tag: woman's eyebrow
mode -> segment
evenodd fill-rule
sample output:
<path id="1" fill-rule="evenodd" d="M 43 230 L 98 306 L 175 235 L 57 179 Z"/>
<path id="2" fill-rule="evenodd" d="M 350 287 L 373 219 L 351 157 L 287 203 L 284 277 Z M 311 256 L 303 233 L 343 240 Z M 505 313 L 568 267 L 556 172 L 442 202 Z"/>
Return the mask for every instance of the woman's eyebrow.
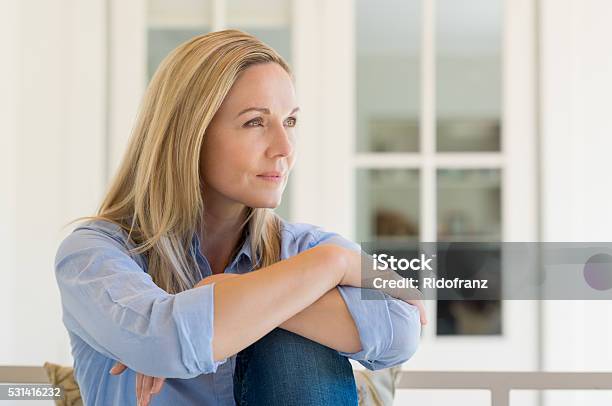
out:
<path id="1" fill-rule="evenodd" d="M 239 114 L 235 117 L 239 117 L 241 115 L 250 111 L 258 111 L 264 114 L 270 114 L 270 110 L 268 108 L 260 107 L 250 107 L 245 109 L 238 113 Z M 299 107 L 296 107 L 291 111 L 290 115 L 295 113 L 299 111 Z"/>

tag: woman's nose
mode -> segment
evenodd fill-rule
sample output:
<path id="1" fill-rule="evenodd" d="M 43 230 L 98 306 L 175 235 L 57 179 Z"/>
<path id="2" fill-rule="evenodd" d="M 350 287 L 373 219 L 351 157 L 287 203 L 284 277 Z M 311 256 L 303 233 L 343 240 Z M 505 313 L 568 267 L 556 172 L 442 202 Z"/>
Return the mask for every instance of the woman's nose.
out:
<path id="1" fill-rule="evenodd" d="M 293 152 L 293 143 L 287 130 L 283 125 L 276 125 L 273 130 L 273 134 L 271 138 L 271 143 L 268 149 L 271 157 L 283 156 L 282 157 L 290 156 Z"/>

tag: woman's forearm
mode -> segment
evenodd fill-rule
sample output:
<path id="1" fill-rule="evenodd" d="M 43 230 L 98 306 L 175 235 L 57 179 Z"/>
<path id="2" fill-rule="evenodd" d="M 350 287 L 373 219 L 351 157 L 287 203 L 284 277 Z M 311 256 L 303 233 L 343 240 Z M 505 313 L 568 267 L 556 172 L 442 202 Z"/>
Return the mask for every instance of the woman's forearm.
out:
<path id="1" fill-rule="evenodd" d="M 216 284 L 214 288 L 214 306 L 213 359 L 218 361 L 234 354 L 261 338 L 270 331 L 311 305 L 342 281 L 347 269 L 347 263 L 343 248 L 330 245 L 313 248 L 290 258 L 276 263 L 268 267 Z"/>
<path id="2" fill-rule="evenodd" d="M 359 334 L 357 328 L 344 300 L 340 294 L 337 288 L 333 288 L 312 304 L 283 323 L 279 327 L 300 335 L 321 344 L 342 352 L 353 353 L 357 352 L 361 350 L 361 346 Z"/>

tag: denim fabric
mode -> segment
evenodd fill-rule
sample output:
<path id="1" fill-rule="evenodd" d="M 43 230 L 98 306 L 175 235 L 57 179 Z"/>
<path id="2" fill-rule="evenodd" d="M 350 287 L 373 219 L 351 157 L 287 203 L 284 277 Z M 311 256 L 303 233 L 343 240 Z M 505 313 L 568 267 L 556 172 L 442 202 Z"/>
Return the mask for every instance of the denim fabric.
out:
<path id="1" fill-rule="evenodd" d="M 237 354 L 234 374 L 234 397 L 238 406 L 255 406 L 259 405 L 274 406 L 312 406 L 331 405 L 338 406 L 358 404 L 357 391 L 351 365 L 347 358 L 341 355 L 336 351 L 303 337 L 279 328 L 277 328 L 250 346 Z"/>

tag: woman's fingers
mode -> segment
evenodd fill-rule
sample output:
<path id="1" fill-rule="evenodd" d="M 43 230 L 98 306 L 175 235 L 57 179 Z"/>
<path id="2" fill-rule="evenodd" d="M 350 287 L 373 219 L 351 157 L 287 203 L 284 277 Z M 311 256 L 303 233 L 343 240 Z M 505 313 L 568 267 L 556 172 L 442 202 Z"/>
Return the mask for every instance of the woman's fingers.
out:
<path id="1" fill-rule="evenodd" d="M 148 376 L 138 373 L 137 376 L 137 385 L 136 389 L 138 402 L 138 406 L 148 406 L 150 402 L 153 395 L 159 393 L 165 381 L 165 378 L 161 378 Z"/>
<path id="2" fill-rule="evenodd" d="M 159 393 L 162 388 L 165 381 L 165 378 L 152 377 L 137 373 L 136 380 L 136 397 L 138 406 L 147 406 L 150 402 L 152 395 Z M 118 362 L 111 368 L 110 373 L 114 375 L 120 374 L 128 368 L 123 363 Z"/>
<path id="3" fill-rule="evenodd" d="M 139 373 L 138 372 L 136 379 L 136 393 L 137 405 L 139 406 L 141 405 L 142 395 L 142 382 L 145 376 Z"/>
<path id="4" fill-rule="evenodd" d="M 421 325 L 426 325 L 428 322 L 425 310 L 424 303 L 422 299 L 424 294 L 417 289 L 413 288 L 409 289 L 403 288 L 385 288 L 380 290 L 394 298 L 399 299 L 405 302 L 418 308 L 420 316 L 420 321 Z"/>
<path id="5" fill-rule="evenodd" d="M 423 302 L 419 300 L 417 304 L 417 306 L 419 310 L 420 316 L 420 320 L 422 325 L 426 325 L 428 321 L 426 315 L 425 308 Z"/>
<path id="6" fill-rule="evenodd" d="M 423 300 L 421 300 L 422 296 L 422 292 L 417 289 L 413 289 L 409 292 L 408 297 L 405 301 L 408 303 L 417 307 L 419 311 L 420 317 L 420 321 L 422 325 L 426 325 L 428 321 L 427 320 L 424 304 Z"/>
<path id="7" fill-rule="evenodd" d="M 428 321 L 426 315 L 425 308 L 423 302 L 420 300 L 406 300 L 406 302 L 412 305 L 417 307 L 420 315 L 420 322 L 422 325 L 426 325 Z"/>
<path id="8" fill-rule="evenodd" d="M 151 392 L 153 388 L 153 384 L 154 378 L 149 376 L 144 376 L 142 381 L 141 400 L 139 404 L 141 406 L 148 406 L 151 399 Z"/>
<path id="9" fill-rule="evenodd" d="M 165 381 L 165 378 L 154 378 L 152 393 L 155 394 L 159 393 L 163 386 Z"/>
<path id="10" fill-rule="evenodd" d="M 127 368 L 128 367 L 119 362 L 118 362 L 110 369 L 110 373 L 114 375 L 117 375 L 123 373 Z"/>
<path id="11" fill-rule="evenodd" d="M 400 288 L 398 287 L 390 288 L 386 286 L 379 287 L 373 284 L 373 279 L 368 279 L 365 285 L 369 287 L 373 287 L 380 290 L 394 298 L 402 300 L 405 302 L 415 306 L 418 308 L 420 315 L 420 321 L 422 325 L 426 325 L 428 322 L 423 301 L 423 294 L 418 288 Z M 397 275 L 393 276 L 397 278 Z"/>

